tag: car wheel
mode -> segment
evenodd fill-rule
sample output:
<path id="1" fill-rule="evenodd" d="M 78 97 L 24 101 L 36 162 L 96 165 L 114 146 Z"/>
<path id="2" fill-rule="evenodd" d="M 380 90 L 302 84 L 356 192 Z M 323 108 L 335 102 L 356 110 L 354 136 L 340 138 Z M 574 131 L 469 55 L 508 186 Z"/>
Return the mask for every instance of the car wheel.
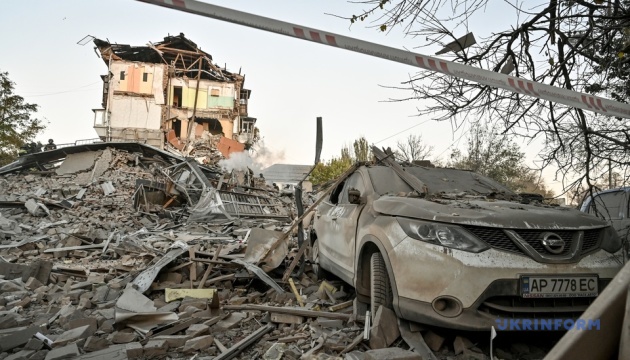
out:
<path id="1" fill-rule="evenodd" d="M 380 305 L 392 309 L 392 292 L 388 275 L 384 260 L 380 252 L 376 252 L 372 254 L 370 261 L 370 307 L 371 315 L 374 316 Z"/>
<path id="2" fill-rule="evenodd" d="M 315 240 L 312 245 L 311 250 L 311 264 L 313 272 L 317 278 L 318 280 L 324 278 L 323 269 L 321 269 L 319 262 L 319 247 L 318 240 Z"/>

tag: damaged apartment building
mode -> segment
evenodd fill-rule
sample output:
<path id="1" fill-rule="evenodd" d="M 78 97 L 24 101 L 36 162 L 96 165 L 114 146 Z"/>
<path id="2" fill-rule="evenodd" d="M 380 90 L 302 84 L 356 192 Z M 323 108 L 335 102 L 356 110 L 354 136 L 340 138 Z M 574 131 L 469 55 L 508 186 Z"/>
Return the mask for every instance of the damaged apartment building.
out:
<path id="1" fill-rule="evenodd" d="M 257 139 L 256 119 L 248 116 L 248 102 L 251 91 L 244 88 L 245 75 L 230 72 L 214 64 L 212 56 L 199 48 L 194 42 L 180 34 L 165 37 L 163 41 L 140 46 L 117 44 L 94 38 L 95 49 L 108 67 L 108 74 L 101 76 L 104 83 L 103 90 L 102 109 L 94 109 L 95 116 L 94 127 L 102 141 L 131 141 L 145 143 L 159 148 L 172 147 L 185 152 L 188 145 L 201 138 L 208 140 L 226 156 L 232 152 L 245 150 Z"/>

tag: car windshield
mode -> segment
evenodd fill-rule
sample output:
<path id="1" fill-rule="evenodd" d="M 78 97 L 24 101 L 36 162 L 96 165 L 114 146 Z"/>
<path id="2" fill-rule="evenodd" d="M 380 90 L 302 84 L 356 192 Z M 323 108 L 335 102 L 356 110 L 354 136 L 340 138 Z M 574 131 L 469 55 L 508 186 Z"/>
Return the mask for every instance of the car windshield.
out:
<path id="1" fill-rule="evenodd" d="M 515 195 L 515 193 L 499 183 L 489 178 L 470 171 L 444 168 L 430 168 L 414 166 L 403 168 L 409 173 L 415 176 L 423 182 L 428 188 L 430 194 L 434 195 L 446 193 L 460 193 L 464 192 L 469 195 L 486 195 L 499 192 L 508 195 Z M 411 187 L 406 184 L 391 168 L 383 166 L 375 166 L 368 169 L 372 183 L 376 193 L 380 195 L 389 194 L 407 193 L 412 191 Z"/>

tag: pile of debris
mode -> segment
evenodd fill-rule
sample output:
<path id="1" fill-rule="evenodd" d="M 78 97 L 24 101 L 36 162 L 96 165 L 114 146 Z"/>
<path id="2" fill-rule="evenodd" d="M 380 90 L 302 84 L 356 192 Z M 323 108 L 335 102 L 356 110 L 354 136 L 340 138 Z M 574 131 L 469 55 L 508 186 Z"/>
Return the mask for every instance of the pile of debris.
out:
<path id="1" fill-rule="evenodd" d="M 429 331 L 426 344 L 419 332 L 426 329 L 399 321 L 391 310 L 381 307 L 372 318 L 366 318 L 364 305 L 355 300 L 354 290 L 339 280 L 319 281 L 305 260 L 308 243 L 296 244 L 297 223 L 293 201 L 244 173 L 223 174 L 186 159 L 140 144 L 92 144 L 25 156 L 16 163 L 0 169 L 0 359 L 97 359 L 213 357 L 217 359 L 296 359 L 300 358 L 395 359 L 436 359 L 429 348 L 441 349 L 445 339 Z M 483 358 L 471 343 L 458 338 L 461 356 Z M 303 200 L 308 207 L 314 199 L 306 195 Z"/>

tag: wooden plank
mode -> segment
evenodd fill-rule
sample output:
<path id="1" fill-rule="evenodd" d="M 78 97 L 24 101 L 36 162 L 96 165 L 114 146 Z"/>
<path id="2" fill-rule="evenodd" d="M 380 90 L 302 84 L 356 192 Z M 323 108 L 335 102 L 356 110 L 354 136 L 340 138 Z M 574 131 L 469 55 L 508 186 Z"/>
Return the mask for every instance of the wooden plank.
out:
<path id="1" fill-rule="evenodd" d="M 93 249 L 104 248 L 105 244 L 103 242 L 102 244 L 73 246 L 61 248 L 53 248 L 45 250 L 44 253 L 49 253 L 67 251 L 78 250 L 89 249 Z"/>
<path id="2" fill-rule="evenodd" d="M 196 263 L 192 263 L 190 266 L 190 271 L 191 289 L 192 287 L 192 282 L 196 281 L 197 280 L 196 271 L 197 265 Z M 190 248 L 189 249 L 189 255 L 190 259 L 193 259 L 194 257 L 195 248 L 194 246 Z"/>
<path id="3" fill-rule="evenodd" d="M 413 175 L 405 171 L 403 167 L 377 147 L 373 145 L 372 152 L 376 158 L 388 166 L 405 182 L 410 186 L 419 194 L 426 194 L 428 190 L 425 184 L 419 179 Z"/>
<path id="4" fill-rule="evenodd" d="M 336 311 L 349 307 L 353 305 L 353 300 L 351 300 L 338 304 L 334 305 L 329 307 L 329 310 L 332 312 Z"/>
<path id="5" fill-rule="evenodd" d="M 214 342 L 217 347 L 221 353 L 226 353 L 228 350 L 215 336 L 214 341 Z"/>
<path id="6" fill-rule="evenodd" d="M 345 354 L 351 351 L 363 341 L 363 332 L 360 333 L 360 334 L 355 337 L 351 343 L 342 350 L 340 354 Z"/>
<path id="7" fill-rule="evenodd" d="M 304 241 L 295 257 L 288 268 L 286 270 L 283 276 L 282 281 L 286 282 L 288 280 L 292 273 L 295 267 L 304 253 L 306 249 L 309 245 L 309 241 Z"/>
<path id="8" fill-rule="evenodd" d="M 147 335 L 146 340 L 153 337 L 163 335 L 171 335 L 186 329 L 192 325 L 200 322 L 203 320 L 200 318 L 191 318 L 186 320 L 185 320 L 178 323 L 172 324 L 167 325 L 157 329 L 150 331 Z"/>
<path id="9" fill-rule="evenodd" d="M 227 360 L 231 359 L 235 357 L 249 346 L 258 341 L 262 336 L 276 328 L 274 326 L 269 324 L 257 330 L 230 348 L 225 352 L 214 358 L 214 360 Z"/>
<path id="10" fill-rule="evenodd" d="M 303 300 L 296 287 L 294 283 L 292 278 L 289 278 L 289 283 L 293 293 L 296 298 L 297 301 L 301 307 L 303 307 L 305 306 Z"/>
<path id="11" fill-rule="evenodd" d="M 312 318 L 322 317 L 334 319 L 349 320 L 354 316 L 351 314 L 335 313 L 331 312 L 307 310 L 306 309 L 285 307 L 279 307 L 251 304 L 244 304 L 242 305 L 226 305 L 222 307 L 225 310 L 235 310 L 258 311 L 263 311 L 288 314 Z"/>
<path id="12" fill-rule="evenodd" d="M 188 288 L 192 289 L 191 285 L 192 286 L 198 286 L 200 282 L 193 282 L 187 281 L 181 284 L 155 284 L 155 283 L 151 285 L 151 290 L 154 291 L 165 290 L 166 288 L 177 289 Z M 236 274 L 229 274 L 227 275 L 223 275 L 207 280 L 204 285 L 206 287 L 217 282 L 234 279 Z"/>
<path id="13" fill-rule="evenodd" d="M 204 287 L 205 283 L 213 268 L 213 265 L 214 264 L 210 263 L 203 276 L 200 282 L 199 281 L 198 289 L 202 289 Z M 215 261 L 217 260 L 222 248 L 222 244 L 219 244 L 216 250 L 212 260 Z"/>

